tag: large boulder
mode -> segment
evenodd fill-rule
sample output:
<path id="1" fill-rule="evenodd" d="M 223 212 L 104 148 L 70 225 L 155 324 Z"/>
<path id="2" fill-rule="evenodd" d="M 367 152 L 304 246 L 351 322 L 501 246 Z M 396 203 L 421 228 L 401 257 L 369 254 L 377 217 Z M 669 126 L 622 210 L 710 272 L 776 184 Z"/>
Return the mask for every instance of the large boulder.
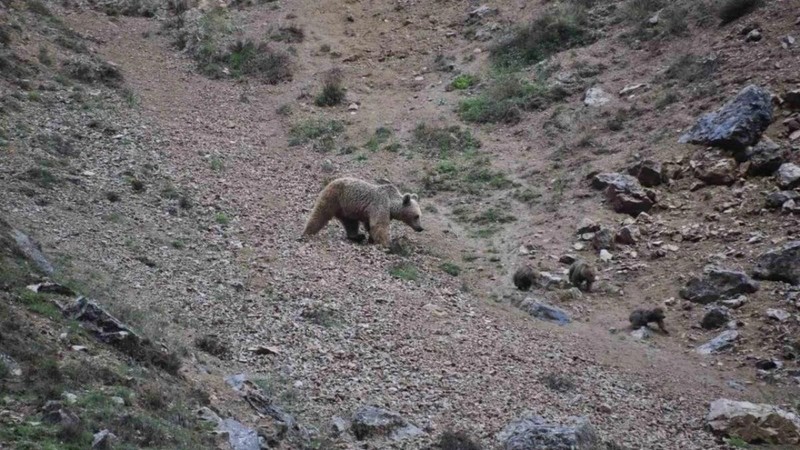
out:
<path id="1" fill-rule="evenodd" d="M 703 277 L 693 277 L 688 281 L 686 286 L 679 292 L 682 298 L 696 303 L 707 304 L 718 300 L 733 298 L 741 294 L 756 292 L 759 288 L 759 284 L 742 272 L 731 271 L 719 269 L 711 269 L 705 273 Z"/>
<path id="2" fill-rule="evenodd" d="M 757 143 L 773 119 L 773 110 L 770 92 L 758 86 L 750 85 L 743 89 L 737 96 L 730 100 L 719 109 L 700 118 L 696 124 L 686 133 L 680 137 L 679 142 L 711 146 L 733 151 L 743 151 L 748 147 Z"/>
<path id="3" fill-rule="evenodd" d="M 760 255 L 756 260 L 753 276 L 758 279 L 777 281 L 782 281 L 796 285 L 800 285 L 800 240 L 789 242 L 780 248 L 768 251 Z"/>
<path id="4" fill-rule="evenodd" d="M 655 203 L 655 197 L 654 193 L 646 191 L 641 185 L 637 179 L 630 175 L 618 173 L 602 173 L 595 176 L 592 181 L 592 186 L 596 189 L 603 189 L 607 200 L 613 209 L 617 212 L 636 216 L 642 212 L 646 212 L 650 210 Z"/>
<path id="5" fill-rule="evenodd" d="M 544 418 L 530 414 L 526 415 L 510 423 L 496 436 L 503 450 L 536 450 L 540 449 L 555 450 L 594 450 L 600 448 L 601 442 L 589 420 L 585 417 L 570 418 L 568 424 L 556 424 L 548 423 Z"/>
<path id="6" fill-rule="evenodd" d="M 410 423 L 397 413 L 371 405 L 367 405 L 362 407 L 355 412 L 352 419 L 351 429 L 357 440 L 362 440 L 373 437 L 389 437 L 394 440 L 401 440 L 419 435 L 423 433 L 421 429 Z"/>
<path id="7" fill-rule="evenodd" d="M 532 298 L 526 298 L 518 307 L 532 316 L 540 319 L 556 323 L 560 325 L 565 325 L 571 322 L 571 320 L 567 312 L 561 309 L 548 304 L 540 300 Z"/>
<path id="8" fill-rule="evenodd" d="M 800 418 L 795 414 L 768 404 L 755 404 L 748 402 L 719 399 L 711 403 L 707 419 L 708 427 L 716 434 L 727 437 L 736 437 L 752 444 L 764 444 L 795 445 L 800 443 Z"/>
<path id="9" fill-rule="evenodd" d="M 800 166 L 792 163 L 784 163 L 778 168 L 776 176 L 779 187 L 783 189 L 793 189 L 800 186 Z"/>

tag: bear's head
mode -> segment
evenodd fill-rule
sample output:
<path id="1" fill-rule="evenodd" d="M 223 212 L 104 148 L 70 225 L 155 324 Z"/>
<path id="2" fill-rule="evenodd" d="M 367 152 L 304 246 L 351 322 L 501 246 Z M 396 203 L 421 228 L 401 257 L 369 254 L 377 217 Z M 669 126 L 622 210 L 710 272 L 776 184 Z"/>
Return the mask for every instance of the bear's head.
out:
<path id="1" fill-rule="evenodd" d="M 419 233 L 424 230 L 420 223 L 421 211 L 418 202 L 417 203 L 418 198 L 416 194 L 405 193 L 403 196 L 401 209 L 397 215 L 397 219 L 403 222 Z"/>

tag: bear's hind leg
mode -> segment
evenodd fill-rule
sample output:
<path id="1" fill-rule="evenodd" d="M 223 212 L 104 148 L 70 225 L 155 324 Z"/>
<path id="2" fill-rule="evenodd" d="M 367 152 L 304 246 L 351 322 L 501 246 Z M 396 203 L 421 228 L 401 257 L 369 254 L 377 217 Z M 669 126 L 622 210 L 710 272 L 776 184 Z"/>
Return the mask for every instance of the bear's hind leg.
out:
<path id="1" fill-rule="evenodd" d="M 359 233 L 359 224 L 358 220 L 351 219 L 345 218 L 339 218 L 346 232 L 347 238 L 352 241 L 357 242 L 363 242 L 366 237 L 364 234 Z"/>

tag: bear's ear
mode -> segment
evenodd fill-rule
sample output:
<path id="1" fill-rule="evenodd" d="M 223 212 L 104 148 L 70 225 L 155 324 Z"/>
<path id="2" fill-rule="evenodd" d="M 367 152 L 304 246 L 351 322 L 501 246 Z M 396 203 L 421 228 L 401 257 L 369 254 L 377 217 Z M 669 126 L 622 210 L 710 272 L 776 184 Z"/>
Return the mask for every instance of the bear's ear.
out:
<path id="1" fill-rule="evenodd" d="M 405 194 L 403 197 L 403 206 L 408 206 L 410 203 L 411 199 L 411 195 L 409 194 Z"/>
<path id="2" fill-rule="evenodd" d="M 418 196 L 419 195 L 411 193 L 413 194 L 410 194 L 411 198 L 412 199 L 416 201 L 418 201 Z"/>

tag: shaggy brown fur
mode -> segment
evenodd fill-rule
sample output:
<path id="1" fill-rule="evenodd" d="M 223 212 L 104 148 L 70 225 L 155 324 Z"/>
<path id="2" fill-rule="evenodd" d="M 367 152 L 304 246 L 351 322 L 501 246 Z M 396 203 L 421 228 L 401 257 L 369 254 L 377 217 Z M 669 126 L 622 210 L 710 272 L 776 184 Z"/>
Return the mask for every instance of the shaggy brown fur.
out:
<path id="1" fill-rule="evenodd" d="M 586 262 L 581 260 L 578 260 L 571 265 L 569 271 L 569 279 L 572 284 L 582 290 L 588 292 L 591 290 L 592 285 L 596 279 L 596 273 L 593 267 Z"/>
<path id="2" fill-rule="evenodd" d="M 387 247 L 390 242 L 390 220 L 398 220 L 404 222 L 416 231 L 423 231 L 420 221 L 421 212 L 415 194 L 401 194 L 397 188 L 391 184 L 375 185 L 355 178 L 339 178 L 329 183 L 318 196 L 316 203 L 303 232 L 304 237 L 316 234 L 334 217 L 341 222 L 349 239 L 360 242 L 366 237 L 359 232 L 359 224 L 363 224 L 364 228 L 369 234 L 369 241 Z"/>
<path id="3" fill-rule="evenodd" d="M 655 322 L 663 333 L 669 334 L 664 325 L 665 314 L 663 308 L 659 307 L 651 309 L 637 309 L 632 312 L 629 319 L 631 326 L 634 330 L 647 326 L 650 322 Z"/>

